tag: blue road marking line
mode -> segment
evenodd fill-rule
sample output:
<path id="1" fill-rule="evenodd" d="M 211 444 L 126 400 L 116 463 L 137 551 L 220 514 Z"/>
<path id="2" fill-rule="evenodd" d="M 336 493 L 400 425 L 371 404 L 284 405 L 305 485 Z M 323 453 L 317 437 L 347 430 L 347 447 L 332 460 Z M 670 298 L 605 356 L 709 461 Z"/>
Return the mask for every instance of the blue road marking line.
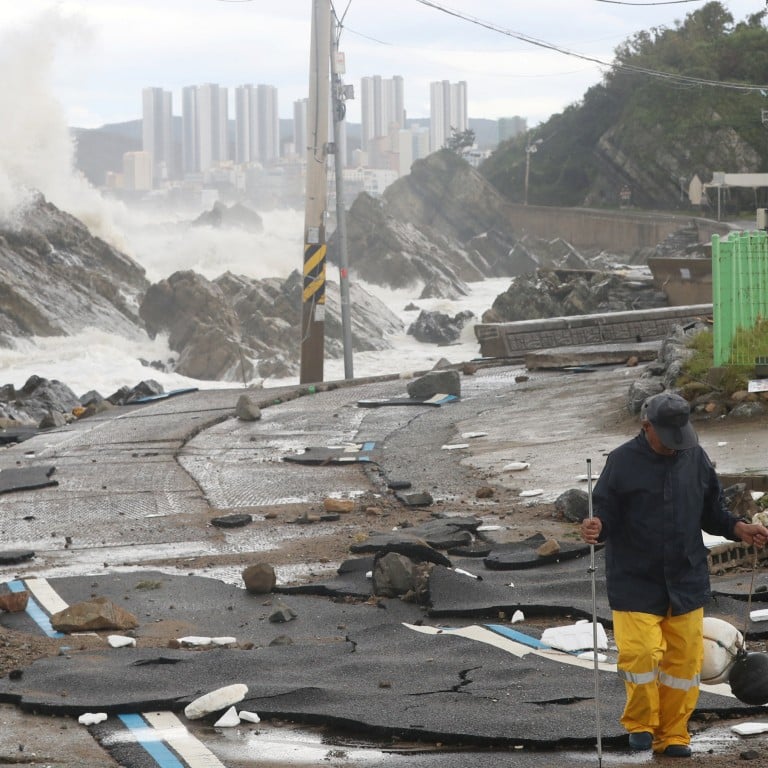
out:
<path id="1" fill-rule="evenodd" d="M 136 738 L 136 742 L 148 753 L 160 768 L 185 768 L 185 764 L 181 762 L 175 754 L 171 752 L 168 746 L 157 739 L 154 731 L 139 714 L 122 714 L 117 716 Z M 156 738 L 148 738 L 150 733 L 154 734 Z"/>
<path id="2" fill-rule="evenodd" d="M 61 638 L 66 635 L 53 629 L 48 616 L 30 594 L 28 601 L 26 611 L 27 613 L 47 636 L 53 638 Z M 7 583 L 8 588 L 12 592 L 21 592 L 27 590 L 22 580 L 15 580 Z"/>
<path id="3" fill-rule="evenodd" d="M 530 647 L 538 649 L 549 649 L 549 647 L 538 639 L 515 630 L 503 625 L 490 624 L 485 626 L 490 630 L 498 634 L 521 643 Z"/>

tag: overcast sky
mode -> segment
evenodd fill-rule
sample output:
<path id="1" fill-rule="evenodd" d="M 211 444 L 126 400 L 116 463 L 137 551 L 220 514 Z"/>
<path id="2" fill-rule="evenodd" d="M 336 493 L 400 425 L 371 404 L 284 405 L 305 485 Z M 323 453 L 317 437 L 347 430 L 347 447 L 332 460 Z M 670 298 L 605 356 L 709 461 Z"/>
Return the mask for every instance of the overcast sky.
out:
<path id="1" fill-rule="evenodd" d="M 183 86 L 212 82 L 231 88 L 247 83 L 276 85 L 281 117 L 291 117 L 293 101 L 308 95 L 311 0 L 61 0 L 0 0 L 0 51 L 9 49 L 6 43 L 49 33 L 50 84 L 70 126 L 92 127 L 141 117 L 141 88 L 154 85 L 174 92 L 174 114 L 181 114 L 179 94 Z M 407 117 L 429 116 L 429 83 L 436 80 L 467 81 L 470 119 L 521 115 L 531 127 L 580 99 L 587 88 L 601 80 L 603 67 L 585 60 L 526 43 L 497 29 L 533 38 L 563 49 L 610 63 L 616 47 L 635 32 L 658 26 L 671 26 L 706 2 L 609 2 L 605 0 L 448 0 L 435 3 L 497 28 L 490 29 L 411 0 L 333 0 L 337 13 L 345 19 L 340 48 L 346 56 L 346 82 L 358 87 L 361 76 L 404 77 Z M 737 22 L 765 8 L 765 0 L 733 0 L 724 3 Z M 359 123 L 359 101 L 348 102 L 348 120 Z"/>

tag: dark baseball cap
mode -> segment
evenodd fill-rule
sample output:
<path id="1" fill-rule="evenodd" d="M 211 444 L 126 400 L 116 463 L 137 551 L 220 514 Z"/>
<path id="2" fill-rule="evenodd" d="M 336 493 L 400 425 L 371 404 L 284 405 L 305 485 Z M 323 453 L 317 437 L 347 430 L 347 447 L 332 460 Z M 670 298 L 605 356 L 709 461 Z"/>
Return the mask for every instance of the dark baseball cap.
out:
<path id="1" fill-rule="evenodd" d="M 690 410 L 689 404 L 681 395 L 665 392 L 646 399 L 641 408 L 641 420 L 646 420 L 650 422 L 662 443 L 666 448 L 680 450 L 691 448 L 698 444 L 698 437 L 689 420 Z"/>

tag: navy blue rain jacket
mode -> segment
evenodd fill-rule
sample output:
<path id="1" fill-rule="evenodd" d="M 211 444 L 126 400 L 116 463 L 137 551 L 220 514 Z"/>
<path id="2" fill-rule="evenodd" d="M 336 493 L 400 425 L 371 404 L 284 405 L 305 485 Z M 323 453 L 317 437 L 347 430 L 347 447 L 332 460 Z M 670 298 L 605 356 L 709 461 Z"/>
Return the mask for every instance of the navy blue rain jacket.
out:
<path id="1" fill-rule="evenodd" d="M 703 606 L 710 600 L 710 587 L 706 548 L 701 531 L 735 540 L 734 526 L 741 519 L 732 515 L 725 504 L 721 485 L 709 458 L 700 446 L 665 456 L 655 453 L 642 432 L 611 452 L 593 490 L 594 514 L 602 520 L 600 540 L 606 542 L 606 574 L 609 603 L 612 609 L 666 615 L 671 607 L 671 615 L 681 615 Z"/>

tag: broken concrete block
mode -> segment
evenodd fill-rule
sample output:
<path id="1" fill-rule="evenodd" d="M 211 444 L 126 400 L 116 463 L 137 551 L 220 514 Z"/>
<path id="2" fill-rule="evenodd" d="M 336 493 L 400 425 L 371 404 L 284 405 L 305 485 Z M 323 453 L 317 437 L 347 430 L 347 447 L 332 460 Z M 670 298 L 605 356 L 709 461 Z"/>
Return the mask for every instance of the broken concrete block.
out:
<path id="1" fill-rule="evenodd" d="M 8 612 L 21 612 L 25 611 L 28 603 L 29 596 L 29 592 L 25 590 L 25 591 L 6 593 L 0 595 L 0 610 Z"/>
<path id="2" fill-rule="evenodd" d="M 554 539 L 551 538 L 547 540 L 535 550 L 537 555 L 540 557 L 545 557 L 554 555 L 560 552 L 560 544 Z"/>
<path id="3" fill-rule="evenodd" d="M 134 615 L 116 605 L 104 597 L 98 597 L 91 600 L 75 604 L 52 615 L 50 619 L 52 627 L 57 630 L 63 632 L 95 631 L 102 630 L 123 630 L 132 629 L 138 627 L 138 621 Z"/>
<path id="4" fill-rule="evenodd" d="M 354 511 L 355 507 L 355 502 L 351 499 L 338 499 L 329 497 L 329 498 L 324 499 L 323 504 L 325 511 L 331 513 L 349 513 Z"/>

